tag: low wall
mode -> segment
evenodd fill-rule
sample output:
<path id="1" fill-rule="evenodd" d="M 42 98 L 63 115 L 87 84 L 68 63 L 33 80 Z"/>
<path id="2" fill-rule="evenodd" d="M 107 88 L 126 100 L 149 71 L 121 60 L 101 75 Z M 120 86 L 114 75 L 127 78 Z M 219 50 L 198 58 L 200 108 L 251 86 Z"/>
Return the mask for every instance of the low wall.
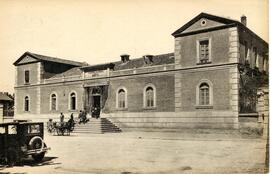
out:
<path id="1" fill-rule="evenodd" d="M 156 112 L 140 113 L 142 112 L 125 113 L 123 112 L 106 114 L 102 113 L 101 116 L 109 119 L 118 126 L 123 129 L 150 128 L 166 128 L 170 129 L 187 128 L 220 128 L 227 128 L 238 129 L 239 124 L 238 117 L 233 116 L 233 113 L 229 111 L 215 111 L 211 112 L 206 112 Z M 16 115 L 14 119 L 22 119 L 27 120 L 47 122 L 50 117 L 54 121 L 60 121 L 60 114 L 40 114 L 36 115 L 32 114 L 19 114 L 21 115 Z M 66 122 L 70 117 L 70 113 L 64 113 Z M 74 119 L 78 118 L 78 113 L 74 113 Z M 87 116 L 90 117 L 90 115 Z"/>
<path id="2" fill-rule="evenodd" d="M 164 112 L 142 113 L 119 113 L 103 114 L 102 116 L 109 119 L 115 124 L 122 128 L 126 129 L 139 128 L 174 128 L 172 129 L 179 128 L 234 128 L 238 129 L 238 117 L 233 116 L 233 112 L 224 111 L 218 112 L 220 111 L 214 111 L 212 112 L 181 112 L 177 113 L 173 112 Z"/>

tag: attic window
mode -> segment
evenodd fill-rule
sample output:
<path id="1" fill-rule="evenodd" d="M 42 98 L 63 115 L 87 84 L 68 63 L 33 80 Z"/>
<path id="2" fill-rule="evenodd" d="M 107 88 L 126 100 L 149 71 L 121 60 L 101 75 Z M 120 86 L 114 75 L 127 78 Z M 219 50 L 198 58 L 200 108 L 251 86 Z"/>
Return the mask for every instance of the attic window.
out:
<path id="1" fill-rule="evenodd" d="M 202 20 L 201 21 L 201 26 L 205 26 L 206 24 L 206 20 L 204 19 Z"/>

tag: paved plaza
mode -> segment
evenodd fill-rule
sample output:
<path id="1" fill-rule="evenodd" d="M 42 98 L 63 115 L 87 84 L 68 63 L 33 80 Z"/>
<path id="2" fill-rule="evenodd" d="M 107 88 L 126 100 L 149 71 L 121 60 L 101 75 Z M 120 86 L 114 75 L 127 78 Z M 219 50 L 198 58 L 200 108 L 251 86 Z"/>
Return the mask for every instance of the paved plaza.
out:
<path id="1" fill-rule="evenodd" d="M 265 168 L 266 140 L 261 138 L 249 137 L 244 137 L 228 134 L 188 134 L 176 132 L 165 132 L 161 133 L 155 132 L 126 132 L 122 133 L 102 134 L 82 134 L 67 136 L 55 136 L 45 135 L 45 141 L 51 149 L 46 155 L 42 163 L 38 164 L 34 164 L 29 158 L 23 162 L 23 166 L 17 166 L 9 168 L 5 167 L 1 167 L 0 173 L 11 174 L 32 174 L 51 173 L 67 174 L 71 173 L 126 174 L 156 174 L 203 173 L 211 173 L 215 174 L 220 173 L 236 173 L 240 174 L 245 173 L 264 173 Z"/>

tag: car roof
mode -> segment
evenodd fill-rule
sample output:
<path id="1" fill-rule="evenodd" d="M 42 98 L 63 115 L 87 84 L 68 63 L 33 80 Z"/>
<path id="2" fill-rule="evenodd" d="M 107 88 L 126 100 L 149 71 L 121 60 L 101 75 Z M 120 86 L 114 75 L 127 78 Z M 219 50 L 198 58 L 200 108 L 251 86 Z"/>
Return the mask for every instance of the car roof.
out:
<path id="1" fill-rule="evenodd" d="M 15 120 L 12 122 L 0 123 L 0 126 L 17 125 L 30 124 L 40 124 L 44 122 L 32 122 L 28 120 Z"/>

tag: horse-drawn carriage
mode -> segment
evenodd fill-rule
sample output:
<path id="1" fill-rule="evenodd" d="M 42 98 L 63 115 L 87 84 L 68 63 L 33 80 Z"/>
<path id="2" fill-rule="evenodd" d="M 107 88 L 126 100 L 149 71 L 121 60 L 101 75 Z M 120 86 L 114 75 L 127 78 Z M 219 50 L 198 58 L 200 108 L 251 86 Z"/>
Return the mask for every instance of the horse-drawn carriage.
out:
<path id="1" fill-rule="evenodd" d="M 71 132 L 74 130 L 75 122 L 67 121 L 69 122 L 52 122 L 51 118 L 48 123 L 47 121 L 47 129 L 50 134 L 54 135 L 58 134 L 56 135 L 70 135 L 70 131 Z"/>

